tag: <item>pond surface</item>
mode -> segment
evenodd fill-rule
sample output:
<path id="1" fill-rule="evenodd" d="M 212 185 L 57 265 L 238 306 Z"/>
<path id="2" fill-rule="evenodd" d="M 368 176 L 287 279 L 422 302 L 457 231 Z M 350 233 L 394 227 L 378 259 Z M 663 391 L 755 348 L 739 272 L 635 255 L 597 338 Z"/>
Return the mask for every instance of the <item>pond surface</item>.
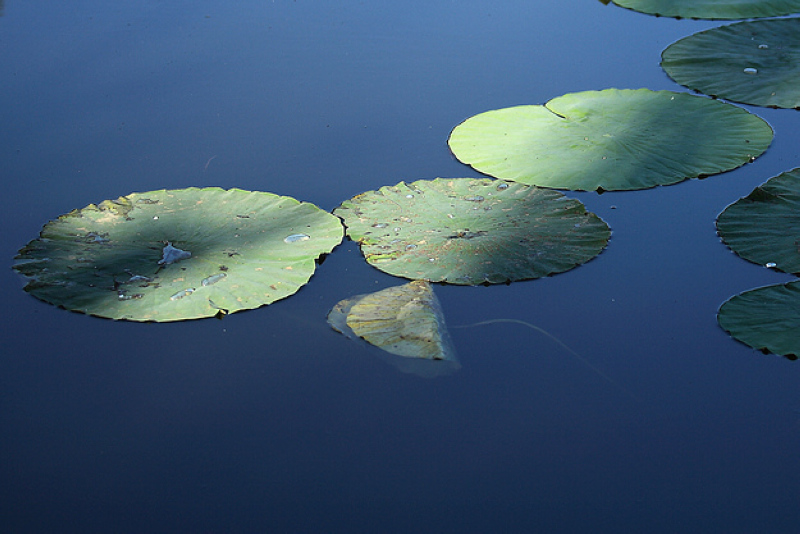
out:
<path id="1" fill-rule="evenodd" d="M 800 164 L 800 116 L 796 111 L 750 108 L 775 128 L 775 142 L 759 160 L 727 174 L 631 193 L 569 193 L 607 221 L 614 231 L 608 248 L 597 259 L 562 275 L 496 287 L 435 286 L 463 367 L 452 376 L 424 379 L 400 372 L 377 357 L 377 349 L 353 342 L 326 326 L 326 312 L 343 298 L 403 283 L 367 265 L 353 242 L 346 242 L 329 255 L 309 284 L 288 300 L 230 317 L 171 324 L 118 323 L 55 309 L 22 292 L 24 280 L 11 270 L 12 257 L 49 220 L 76 208 L 136 191 L 204 186 L 272 191 L 332 209 L 352 195 L 402 181 L 479 175 L 453 158 L 445 142 L 452 127 L 474 113 L 519 104 L 540 104 L 565 93 L 613 87 L 682 90 L 660 70 L 660 51 L 677 39 L 722 23 L 648 17 L 594 0 L 480 2 L 416 1 L 379 5 L 349 1 L 172 1 L 43 3 L 8 0 L 0 12 L 2 139 L 2 284 L 4 324 L 0 341 L 0 526 L 6 532 L 789 532 L 800 522 L 800 363 L 754 351 L 730 338 L 716 323 L 716 309 L 731 294 L 792 278 L 741 260 L 720 243 L 713 226 L 717 213 L 767 179 Z M 536 331 L 513 322 L 456 328 L 494 319 L 526 320 L 561 340 L 582 358 Z"/>

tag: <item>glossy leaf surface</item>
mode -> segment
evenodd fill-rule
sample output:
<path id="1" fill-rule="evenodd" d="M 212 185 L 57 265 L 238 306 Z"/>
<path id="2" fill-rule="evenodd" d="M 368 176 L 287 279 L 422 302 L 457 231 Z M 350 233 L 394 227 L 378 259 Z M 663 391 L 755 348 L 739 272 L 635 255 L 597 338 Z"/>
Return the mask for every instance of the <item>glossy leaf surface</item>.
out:
<path id="1" fill-rule="evenodd" d="M 764 287 L 745 292 L 730 299 L 721 306 L 718 316 L 719 324 L 736 339 L 758 350 L 785 356 L 791 359 L 796 359 L 800 352 L 800 281 Z"/>
<path id="2" fill-rule="evenodd" d="M 717 218 L 717 229 L 722 240 L 738 255 L 757 264 L 767 265 L 789 273 L 800 274 L 800 167 L 772 178 L 757 188 L 747 196 L 728 206 Z"/>
<path id="3" fill-rule="evenodd" d="M 769 20 L 749 21 L 711 29 L 689 36 L 670 45 L 662 54 L 662 66 L 669 76 L 678 83 L 708 95 L 748 104 L 784 108 L 800 108 L 800 18 Z"/>
<path id="4" fill-rule="evenodd" d="M 554 99 L 543 105 L 518 106 L 490 111 L 473 116 L 454 128 L 449 139 L 450 148 L 458 159 L 479 171 L 497 178 L 550 188 L 577 190 L 632 190 L 676 183 L 686 179 L 714 174 L 735 168 L 753 160 L 766 150 L 772 139 L 772 130 L 766 122 L 741 108 L 704 97 L 666 91 L 608 89 L 568 94 Z"/>

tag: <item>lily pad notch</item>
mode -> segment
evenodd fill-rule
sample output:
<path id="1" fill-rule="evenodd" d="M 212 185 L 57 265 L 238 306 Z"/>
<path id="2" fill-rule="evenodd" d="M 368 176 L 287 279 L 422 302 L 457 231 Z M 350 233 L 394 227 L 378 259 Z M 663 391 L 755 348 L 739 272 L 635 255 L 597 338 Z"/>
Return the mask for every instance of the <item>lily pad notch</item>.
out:
<path id="1" fill-rule="evenodd" d="M 320 256 L 333 250 L 343 239 L 343 228 L 338 218 L 309 203 L 270 193 L 211 187 L 135 193 L 70 212 L 46 224 L 39 236 L 19 251 L 13 268 L 30 279 L 24 289 L 41 300 L 67 309 L 101 317 L 137 321 L 174 321 L 216 316 L 259 307 L 292 295 L 310 279 Z"/>

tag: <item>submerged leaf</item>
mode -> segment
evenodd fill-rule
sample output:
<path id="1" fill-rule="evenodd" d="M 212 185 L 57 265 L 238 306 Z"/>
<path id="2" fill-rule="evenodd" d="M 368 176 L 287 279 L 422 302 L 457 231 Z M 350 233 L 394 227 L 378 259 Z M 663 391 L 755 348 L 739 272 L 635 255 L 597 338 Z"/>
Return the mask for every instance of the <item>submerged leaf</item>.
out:
<path id="1" fill-rule="evenodd" d="M 717 315 L 720 326 L 738 340 L 758 350 L 796 359 L 800 352 L 800 281 L 764 287 L 742 293 L 731 298 L 722 305 Z"/>
<path id="2" fill-rule="evenodd" d="M 715 19 L 739 19 L 780 16 L 800 12 L 800 0 L 613 0 L 615 4 L 636 11 L 653 15 L 680 18 Z"/>
<path id="3" fill-rule="evenodd" d="M 669 76 L 678 83 L 708 95 L 748 104 L 785 108 L 800 108 L 800 18 L 741 22 L 700 32 L 673 43 L 662 54 L 662 66 Z"/>
<path id="4" fill-rule="evenodd" d="M 385 351 L 402 357 L 407 360 L 392 360 L 402 371 L 427 376 L 452 373 L 460 367 L 448 335 L 440 305 L 429 283 L 422 281 L 414 281 L 401 286 L 391 287 L 375 293 L 360 295 L 340 302 L 328 313 L 328 322 L 336 330 L 351 338 L 358 337 Z M 421 363 L 412 360 L 428 360 Z"/>
<path id="5" fill-rule="evenodd" d="M 257 307 L 290 296 L 309 280 L 315 269 L 315 259 L 331 251 L 342 239 L 343 229 L 339 219 L 311 204 L 269 193 L 217 188 L 190 189 L 136 193 L 68 213 L 45 225 L 39 237 L 20 250 L 14 269 L 31 279 L 25 289 L 40 300 L 68 309 L 107 318 L 137 321 L 173 321 L 214 316 Z M 285 241 L 300 231 L 309 239 Z"/>
<path id="6" fill-rule="evenodd" d="M 772 139 L 772 130 L 765 121 L 736 106 L 702 97 L 666 91 L 608 89 L 568 94 L 551 100 L 545 105 L 518 106 L 490 111 L 473 116 L 454 128 L 449 139 L 450 148 L 458 159 L 479 171 L 501 179 L 559 189 L 582 190 L 631 190 L 671 184 L 688 179 L 727 171 L 751 161 L 766 150 Z"/>
<path id="7" fill-rule="evenodd" d="M 761 265 L 769 265 L 785 272 L 796 274 L 800 274 L 800 167 L 772 178 L 757 188 L 747 196 L 740 199 L 726 208 L 717 218 L 717 228 L 722 241 L 743 258 Z"/>
<path id="8" fill-rule="evenodd" d="M 359 243 L 368 263 L 387 273 L 407 278 L 467 285 L 497 283 L 536 278 L 572 269 L 598 255 L 607 244 L 610 234 L 608 226 L 597 216 L 587 212 L 583 204 L 556 191 L 493 180 L 464 178 L 403 183 L 360 194 L 344 203 L 333 212 L 344 219 L 348 236 Z"/>

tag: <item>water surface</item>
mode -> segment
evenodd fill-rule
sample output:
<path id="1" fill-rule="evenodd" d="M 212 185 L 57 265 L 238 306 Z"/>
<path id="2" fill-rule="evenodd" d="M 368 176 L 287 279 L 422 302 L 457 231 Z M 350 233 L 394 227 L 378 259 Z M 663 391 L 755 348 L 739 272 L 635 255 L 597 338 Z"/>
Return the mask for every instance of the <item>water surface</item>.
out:
<path id="1" fill-rule="evenodd" d="M 298 295 L 264 308 L 215 320 L 167 324 L 115 323 L 55 309 L 25 294 L 10 259 L 48 220 L 76 208 L 136 191 L 194 186 L 237 187 L 289 195 L 331 209 L 354 194 L 407 180 L 479 175 L 453 159 L 445 143 L 450 130 L 466 117 L 486 110 L 520 104 L 540 104 L 563 93 L 612 87 L 681 90 L 659 68 L 660 51 L 681 37 L 721 23 L 653 18 L 590 0 L 482 2 L 416 1 L 382 5 L 355 1 L 117 2 L 40 3 L 9 0 L 0 12 L 2 197 L 4 326 L 0 362 L 0 523 L 7 532 L 411 532 L 710 532 L 792 531 L 800 520 L 796 499 L 800 491 L 800 370 L 797 363 L 758 353 L 730 339 L 716 324 L 715 311 L 726 298 L 743 290 L 792 278 L 740 260 L 719 242 L 713 225 L 718 212 L 768 178 L 799 165 L 800 116 L 794 111 L 751 108 L 775 128 L 776 139 L 764 157 L 731 173 L 652 190 L 626 193 L 570 193 L 611 224 L 613 235 L 607 251 L 579 269 L 545 279 L 496 287 L 435 287 L 450 326 L 503 318 L 524 320 L 549 331 L 612 379 L 612 383 L 548 338 L 519 324 L 502 323 L 451 330 L 463 369 L 451 376 L 427 380 L 404 374 L 325 325 L 326 312 L 340 299 L 403 283 L 366 265 L 353 242 L 339 246 Z"/>

